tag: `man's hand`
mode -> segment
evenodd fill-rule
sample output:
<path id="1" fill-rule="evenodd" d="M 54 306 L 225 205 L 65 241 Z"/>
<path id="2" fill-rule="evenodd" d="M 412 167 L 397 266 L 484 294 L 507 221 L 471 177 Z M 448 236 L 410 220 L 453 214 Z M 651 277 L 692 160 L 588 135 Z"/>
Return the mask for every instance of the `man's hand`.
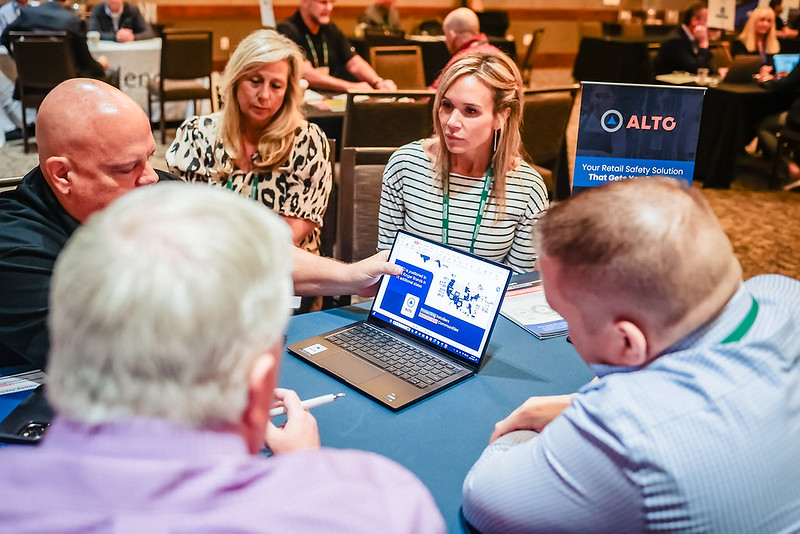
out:
<path id="1" fill-rule="evenodd" d="M 375 90 L 393 91 L 397 91 L 397 85 L 392 80 L 388 79 L 384 79 L 375 84 Z"/>
<path id="2" fill-rule="evenodd" d="M 287 420 L 280 428 L 275 426 L 270 420 L 268 424 L 265 435 L 265 443 L 276 455 L 303 450 L 316 449 L 320 448 L 320 439 L 316 421 L 309 411 L 303 408 L 297 394 L 292 390 L 276 388 L 274 392 L 276 400 L 282 403 L 285 408 Z"/>
<path id="3" fill-rule="evenodd" d="M 123 28 L 118 30 L 116 34 L 116 41 L 121 43 L 134 41 L 134 34 L 132 30 Z"/>
<path id="4" fill-rule="evenodd" d="M 398 265 L 388 262 L 389 251 L 385 250 L 361 261 L 348 266 L 352 274 L 351 279 L 353 284 L 352 293 L 356 294 L 362 297 L 370 297 L 376 294 L 380 278 L 383 274 L 396 276 L 402 274 L 402 268 Z"/>
<path id="5" fill-rule="evenodd" d="M 371 86 L 366 82 L 351 82 L 348 86 L 348 90 L 361 91 L 369 91 L 373 90 L 372 86 Z"/>
<path id="6" fill-rule="evenodd" d="M 701 25 L 696 25 L 692 30 L 693 35 L 697 41 L 700 48 L 709 48 L 709 37 L 708 30 L 707 26 Z"/>
<path id="7" fill-rule="evenodd" d="M 555 396 L 531 397 L 507 417 L 497 423 L 490 439 L 490 443 L 502 436 L 516 430 L 531 430 L 540 432 L 570 404 L 573 395 L 559 395 Z"/>

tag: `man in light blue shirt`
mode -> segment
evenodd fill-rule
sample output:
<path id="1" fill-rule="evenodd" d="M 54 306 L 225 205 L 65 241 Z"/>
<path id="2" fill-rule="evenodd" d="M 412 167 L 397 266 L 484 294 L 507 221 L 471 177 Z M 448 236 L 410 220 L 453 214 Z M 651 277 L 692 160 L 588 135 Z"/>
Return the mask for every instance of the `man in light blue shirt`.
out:
<path id="1" fill-rule="evenodd" d="M 600 186 L 549 209 L 537 226 L 539 265 L 549 303 L 568 321 L 572 343 L 599 377 L 572 396 L 532 398 L 496 425 L 490 444 L 465 479 L 463 510 L 467 520 L 483 532 L 639 532 L 657 530 L 703 532 L 800 532 L 800 366 L 800 282 L 776 275 L 758 276 L 742 284 L 741 269 L 728 240 L 699 191 L 660 179 L 640 179 Z"/>

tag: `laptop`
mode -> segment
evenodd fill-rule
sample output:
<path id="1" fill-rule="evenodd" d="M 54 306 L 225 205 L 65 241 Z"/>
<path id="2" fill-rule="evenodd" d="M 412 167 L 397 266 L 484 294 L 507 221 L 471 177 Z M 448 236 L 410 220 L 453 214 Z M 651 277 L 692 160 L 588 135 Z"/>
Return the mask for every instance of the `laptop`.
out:
<path id="1" fill-rule="evenodd" d="M 784 75 L 790 73 L 795 67 L 800 60 L 800 54 L 774 54 L 773 59 L 774 73 L 779 76 L 782 74 Z"/>
<path id="2" fill-rule="evenodd" d="M 367 319 L 287 346 L 291 354 L 330 375 L 393 411 L 397 411 L 471 377 L 480 369 L 511 275 L 510 268 L 403 231 L 398 231 L 388 260 L 404 267 L 402 276 L 383 276 Z"/>
<path id="3" fill-rule="evenodd" d="M 728 72 L 723 81 L 726 83 L 752 83 L 754 75 L 758 74 L 763 63 L 761 56 L 757 54 L 753 55 L 740 54 L 734 57 Z"/>

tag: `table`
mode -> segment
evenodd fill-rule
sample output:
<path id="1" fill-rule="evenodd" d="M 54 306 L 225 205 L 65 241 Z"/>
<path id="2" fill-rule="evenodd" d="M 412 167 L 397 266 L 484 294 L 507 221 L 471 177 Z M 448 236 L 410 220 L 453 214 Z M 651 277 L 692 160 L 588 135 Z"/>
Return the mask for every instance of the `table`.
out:
<path id="1" fill-rule="evenodd" d="M 134 99 L 143 109 L 147 111 L 147 86 L 151 80 L 156 80 L 160 71 L 161 38 L 154 38 L 126 43 L 120 43 L 102 40 L 95 43 L 88 41 L 89 50 L 96 59 L 101 56 L 105 56 L 109 62 L 111 67 L 120 69 L 120 89 Z"/>
<path id="2" fill-rule="evenodd" d="M 710 87 L 705 95 L 698 141 L 694 179 L 702 181 L 704 187 L 728 189 L 734 180 L 736 168 L 736 157 L 747 143 L 755 136 L 755 124 L 763 117 L 786 110 L 791 104 L 793 95 L 781 95 L 768 92 L 755 83 L 734 84 L 722 82 L 716 87 Z"/>
<path id="3" fill-rule="evenodd" d="M 494 425 L 530 396 L 571 393 L 593 378 L 593 374 L 563 337 L 541 341 L 501 315 L 491 338 L 486 363 L 476 376 L 398 413 L 392 412 L 305 363 L 286 354 L 281 365 L 279 386 L 296 390 L 303 399 L 336 392 L 346 392 L 344 399 L 314 409 L 324 447 L 351 448 L 373 451 L 393 459 L 415 473 L 429 488 L 445 518 L 449 532 L 468 531 L 460 514 L 462 481 L 487 444 Z M 287 343 L 293 343 L 367 317 L 368 310 L 365 304 L 292 317 L 287 332 Z M 0 395 L 0 414 L 10 411 L 21 399 L 9 400 Z"/>
<path id="4" fill-rule="evenodd" d="M 133 98 L 146 112 L 148 95 L 147 88 L 150 81 L 157 80 L 160 72 L 161 44 L 161 38 L 155 38 L 123 43 L 102 40 L 95 43 L 88 41 L 89 50 L 95 58 L 105 56 L 112 68 L 119 69 L 120 73 L 120 89 Z M 194 104 L 190 101 L 175 101 L 165 103 L 166 115 L 167 120 L 182 120 L 191 115 L 210 112 L 210 108 L 194 111 Z M 151 122 L 158 122 L 160 114 L 160 106 L 156 102 L 153 106 L 153 114 L 150 118 Z"/>
<path id="5" fill-rule="evenodd" d="M 460 515 L 462 481 L 487 444 L 495 423 L 533 395 L 550 395 L 574 392 L 594 376 L 563 336 L 548 340 L 539 340 L 501 315 L 491 338 L 486 363 L 476 376 L 398 413 L 393 413 L 298 359 L 288 356 L 283 359 L 279 384 L 297 391 L 302 399 L 335 392 L 346 392 L 346 398 L 314 410 L 319 426 L 322 444 L 329 447 L 365 449 L 387 456 L 414 472 L 431 491 L 445 519 L 449 532 L 466 531 Z M 365 304 L 292 317 L 287 333 L 287 344 L 292 343 L 367 317 Z"/>

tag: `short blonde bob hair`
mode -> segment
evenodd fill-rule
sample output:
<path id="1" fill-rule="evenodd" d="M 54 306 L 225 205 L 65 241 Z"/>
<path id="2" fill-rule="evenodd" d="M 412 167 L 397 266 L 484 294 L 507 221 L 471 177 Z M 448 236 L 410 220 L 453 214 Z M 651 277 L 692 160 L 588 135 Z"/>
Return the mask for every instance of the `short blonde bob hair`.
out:
<path id="1" fill-rule="evenodd" d="M 233 161 L 244 152 L 242 139 L 243 127 L 242 115 L 236 99 L 239 82 L 264 64 L 285 61 L 290 65 L 284 102 L 270 122 L 265 126 L 259 138 L 258 151 L 261 161 L 256 167 L 256 171 L 268 171 L 283 163 L 289 155 L 294 143 L 295 132 L 304 119 L 300 111 L 303 91 L 299 82 L 301 76 L 304 59 L 303 53 L 293 41 L 273 30 L 257 30 L 244 38 L 231 56 L 222 77 L 223 107 L 220 123 L 220 136 L 226 151 L 232 158 L 224 164 L 231 166 Z M 232 172 L 232 167 L 223 171 Z"/>

